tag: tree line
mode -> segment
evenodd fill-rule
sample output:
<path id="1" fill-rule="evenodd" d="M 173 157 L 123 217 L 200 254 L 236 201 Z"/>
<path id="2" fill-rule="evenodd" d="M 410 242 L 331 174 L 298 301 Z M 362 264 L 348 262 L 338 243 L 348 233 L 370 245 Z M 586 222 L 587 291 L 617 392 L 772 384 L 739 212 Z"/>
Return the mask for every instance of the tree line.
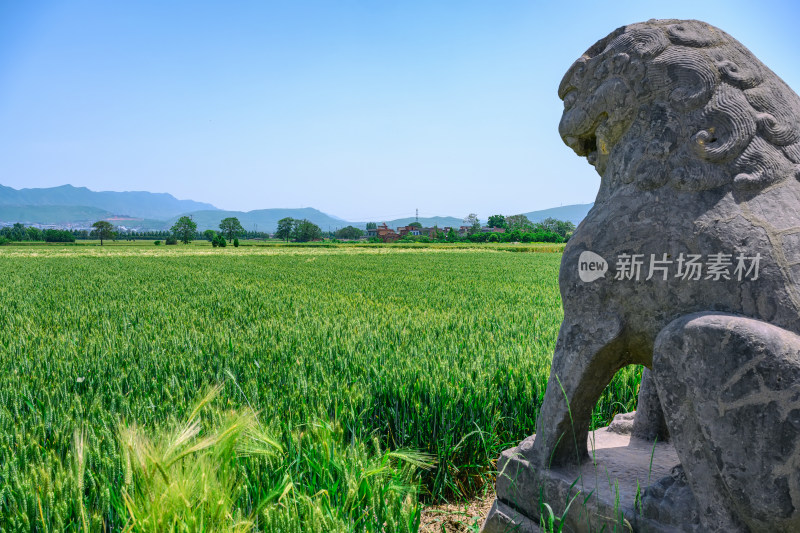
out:
<path id="1" fill-rule="evenodd" d="M 306 242 L 323 239 L 323 233 L 319 226 L 306 219 L 299 220 L 287 217 L 278 221 L 275 238 L 287 241 L 292 240 L 296 242 Z M 219 232 L 210 229 L 203 232 L 202 237 L 209 241 L 215 246 L 224 246 L 231 243 L 238 247 L 238 237 L 247 234 L 237 217 L 229 217 L 222 220 L 219 225 Z M 179 240 L 187 244 L 197 237 L 197 227 L 190 217 L 184 216 L 179 219 L 171 229 L 174 236 Z M 266 233 L 261 233 L 266 238 L 270 236 Z"/>
<path id="2" fill-rule="evenodd" d="M 223 247 L 228 244 L 239 245 L 239 237 L 251 239 L 269 239 L 271 234 L 264 232 L 245 231 L 237 217 L 227 217 L 219 222 L 219 231 L 208 229 L 200 234 L 197 230 L 197 225 L 190 216 L 183 216 L 168 230 L 119 232 L 110 222 L 102 220 L 94 223 L 91 230 L 74 230 L 40 229 L 17 223 L 12 226 L 0 228 L 0 244 L 27 241 L 62 242 L 73 242 L 77 239 L 99 239 L 102 245 L 105 240 L 153 240 L 160 244 L 162 238 L 167 244 L 188 243 L 198 239 L 206 239 L 216 247 Z M 487 227 L 505 229 L 503 233 L 483 230 L 476 214 L 471 213 L 463 220 L 468 229 L 462 234 L 451 228 L 446 232 L 436 227 L 432 228 L 429 235 L 406 235 L 397 242 L 566 242 L 575 230 L 575 226 L 572 222 L 549 218 L 533 224 L 525 215 L 493 215 L 489 217 Z M 332 232 L 323 232 L 319 226 L 308 220 L 288 217 L 279 220 L 274 237 L 283 241 L 305 242 L 321 240 L 325 237 L 346 240 L 359 240 L 366 233 L 359 228 L 348 226 Z M 367 228 L 377 228 L 376 222 L 369 222 Z M 421 223 L 415 222 L 409 225 L 422 229 Z M 370 241 L 381 242 L 376 237 Z"/>
<path id="3" fill-rule="evenodd" d="M 441 229 L 436 226 L 430 229 L 428 235 L 406 235 L 395 242 L 435 242 L 439 243 L 452 242 L 497 242 L 501 243 L 514 242 L 537 242 L 560 243 L 566 242 L 577 227 L 571 222 L 550 218 L 535 223 L 529 220 L 526 215 L 520 214 L 506 217 L 502 214 L 489 216 L 486 228 L 492 228 L 492 231 L 485 231 L 475 213 L 471 213 L 462 220 L 467 231 L 462 232 L 453 228 Z M 423 226 L 417 222 L 412 222 L 409 226 L 415 226 L 421 230 Z M 383 242 L 379 237 L 372 237 L 369 242 Z M 493 228 L 503 228 L 504 232 L 497 232 Z"/>
<path id="4" fill-rule="evenodd" d="M 16 223 L 12 226 L 4 227 L 0 229 L 0 245 L 12 242 L 21 242 L 25 241 L 32 242 L 75 242 L 77 236 L 72 232 L 67 230 L 47 229 L 42 230 L 34 227 L 26 227 L 20 223 Z"/>

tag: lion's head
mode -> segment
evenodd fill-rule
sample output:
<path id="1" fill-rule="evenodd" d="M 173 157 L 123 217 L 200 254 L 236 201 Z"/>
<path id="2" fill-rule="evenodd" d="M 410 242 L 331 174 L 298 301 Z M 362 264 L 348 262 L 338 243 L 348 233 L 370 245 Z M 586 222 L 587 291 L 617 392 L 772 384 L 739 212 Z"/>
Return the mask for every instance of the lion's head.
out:
<path id="1" fill-rule="evenodd" d="M 572 65 L 560 84 L 559 93 L 565 108 L 559 127 L 562 138 L 578 155 L 585 156 L 602 177 L 599 200 L 627 183 L 648 191 L 669 184 L 677 189 L 705 190 L 727 185 L 741 189 L 759 189 L 792 177 L 800 179 L 800 98 L 779 78 L 742 45 L 723 31 L 700 21 L 652 20 L 619 28 L 593 46 Z"/>

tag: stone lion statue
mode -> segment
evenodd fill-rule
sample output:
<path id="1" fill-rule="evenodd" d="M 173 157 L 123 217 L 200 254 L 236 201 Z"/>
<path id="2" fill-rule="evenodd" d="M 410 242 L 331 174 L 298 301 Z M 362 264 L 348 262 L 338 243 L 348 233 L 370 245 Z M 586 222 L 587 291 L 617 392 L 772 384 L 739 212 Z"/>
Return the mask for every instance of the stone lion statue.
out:
<path id="1" fill-rule="evenodd" d="M 669 432 L 699 512 L 702 531 L 800 531 L 800 182 L 800 97 L 740 43 L 719 29 L 695 20 L 653 20 L 619 28 L 590 48 L 570 67 L 558 89 L 565 107 L 558 131 L 566 144 L 595 167 L 602 180 L 595 204 L 565 248 L 559 278 L 565 314 L 558 338 L 550 377 L 534 442 L 521 452 L 535 469 L 582 462 L 587 456 L 587 434 L 594 404 L 615 373 L 626 365 L 642 364 L 650 368 Z"/>

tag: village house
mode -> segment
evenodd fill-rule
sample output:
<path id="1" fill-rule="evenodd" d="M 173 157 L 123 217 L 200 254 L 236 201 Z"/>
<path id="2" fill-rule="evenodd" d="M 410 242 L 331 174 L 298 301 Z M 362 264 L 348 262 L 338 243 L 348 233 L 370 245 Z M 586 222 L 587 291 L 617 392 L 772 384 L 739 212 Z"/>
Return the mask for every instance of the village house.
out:
<path id="1" fill-rule="evenodd" d="M 397 228 L 397 232 L 401 238 L 407 235 L 413 235 L 418 236 L 422 234 L 418 226 L 409 225 L 407 226 Z"/>
<path id="2" fill-rule="evenodd" d="M 421 228 L 421 234 L 427 236 L 431 239 L 437 239 L 440 234 L 443 234 L 443 230 L 441 228 L 433 227 Z"/>
<path id="3" fill-rule="evenodd" d="M 397 241 L 400 237 L 400 235 L 390 228 L 389 228 L 385 222 L 376 228 L 376 236 L 380 238 L 384 243 L 393 242 Z"/>

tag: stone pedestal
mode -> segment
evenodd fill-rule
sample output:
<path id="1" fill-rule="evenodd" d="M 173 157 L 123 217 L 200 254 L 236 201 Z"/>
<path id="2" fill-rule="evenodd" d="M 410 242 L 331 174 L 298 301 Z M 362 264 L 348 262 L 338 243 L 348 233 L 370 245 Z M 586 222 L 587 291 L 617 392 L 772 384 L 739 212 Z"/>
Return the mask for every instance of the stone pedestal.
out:
<path id="1" fill-rule="evenodd" d="M 700 530 L 694 499 L 683 475 L 676 452 L 670 442 L 655 443 L 630 436 L 630 426 L 617 423 L 589 434 L 590 460 L 579 466 L 537 470 L 526 461 L 522 452 L 534 444 L 535 435 L 526 439 L 517 447 L 504 451 L 498 462 L 497 498 L 483 526 L 484 533 L 545 531 L 539 525 L 539 519 L 547 520 L 549 512 L 544 504 L 548 504 L 556 518 L 564 517 L 565 531 L 606 531 L 626 531 L 672 533 Z"/>

